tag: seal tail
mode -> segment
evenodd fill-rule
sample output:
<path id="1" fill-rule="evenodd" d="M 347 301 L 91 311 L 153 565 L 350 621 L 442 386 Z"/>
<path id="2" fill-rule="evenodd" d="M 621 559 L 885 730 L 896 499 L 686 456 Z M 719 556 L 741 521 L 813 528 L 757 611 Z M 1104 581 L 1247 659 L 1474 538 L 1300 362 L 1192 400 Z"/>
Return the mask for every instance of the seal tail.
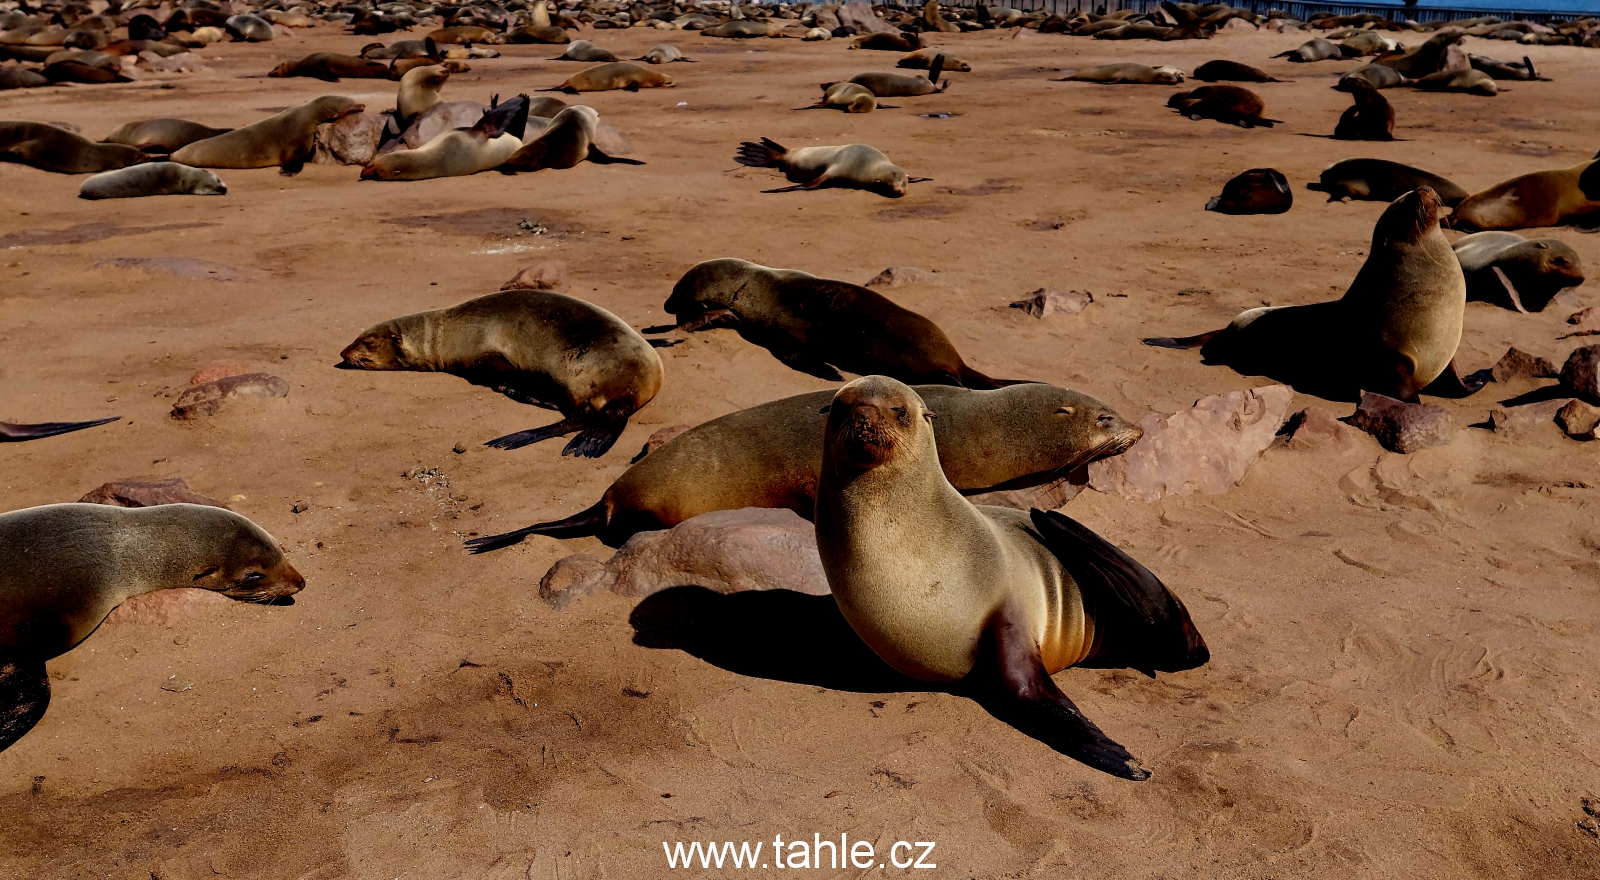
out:
<path id="1" fill-rule="evenodd" d="M 120 420 L 120 415 L 96 420 L 77 422 L 60 422 L 33 424 L 20 424 L 0 422 L 0 442 L 19 442 L 56 436 L 106 424 Z"/>
<path id="2" fill-rule="evenodd" d="M 779 167 L 788 149 L 769 138 L 763 137 L 760 142 L 742 142 L 734 160 L 740 164 L 752 167 Z"/>
<path id="3" fill-rule="evenodd" d="M 604 499 L 589 508 L 564 519 L 535 524 L 505 533 L 469 539 L 464 543 L 469 552 L 475 555 L 490 552 L 520 543 L 528 536 L 540 535 L 560 539 L 595 536 L 606 526 L 608 518 Z"/>
<path id="4" fill-rule="evenodd" d="M 1150 337 L 1144 338 L 1140 341 L 1146 345 L 1171 349 L 1186 350 L 1201 347 L 1223 331 L 1220 329 L 1188 337 L 1177 338 L 1173 337 Z"/>

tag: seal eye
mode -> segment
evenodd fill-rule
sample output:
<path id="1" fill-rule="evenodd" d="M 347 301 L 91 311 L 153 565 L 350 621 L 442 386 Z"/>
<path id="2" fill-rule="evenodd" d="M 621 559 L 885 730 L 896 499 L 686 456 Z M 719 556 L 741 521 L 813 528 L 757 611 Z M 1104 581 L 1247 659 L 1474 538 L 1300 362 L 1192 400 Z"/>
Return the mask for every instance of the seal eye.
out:
<path id="1" fill-rule="evenodd" d="M 1057 414 L 1069 415 L 1073 415 L 1077 412 L 1074 406 L 1066 406 L 1057 410 Z"/>
<path id="2" fill-rule="evenodd" d="M 220 569 L 216 566 L 209 566 L 192 579 L 197 581 L 211 576 L 216 574 Z"/>
<path id="3" fill-rule="evenodd" d="M 248 571 L 240 579 L 241 583 L 252 584 L 260 581 L 264 579 L 264 574 L 258 571 Z"/>
<path id="4" fill-rule="evenodd" d="M 1109 413 L 1104 413 L 1097 417 L 1097 424 L 1101 426 L 1108 426 L 1113 423 L 1114 419 L 1113 415 Z"/>

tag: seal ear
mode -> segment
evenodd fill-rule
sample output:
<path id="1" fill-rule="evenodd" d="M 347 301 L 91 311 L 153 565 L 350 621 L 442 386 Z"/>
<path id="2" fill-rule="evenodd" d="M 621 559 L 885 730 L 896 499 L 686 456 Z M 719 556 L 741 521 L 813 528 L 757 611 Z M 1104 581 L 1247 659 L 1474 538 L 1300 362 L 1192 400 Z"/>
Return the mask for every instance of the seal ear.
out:
<path id="1" fill-rule="evenodd" d="M 934 422 L 937 417 L 936 413 L 929 411 L 925 411 L 923 414 L 923 418 L 931 424 Z"/>

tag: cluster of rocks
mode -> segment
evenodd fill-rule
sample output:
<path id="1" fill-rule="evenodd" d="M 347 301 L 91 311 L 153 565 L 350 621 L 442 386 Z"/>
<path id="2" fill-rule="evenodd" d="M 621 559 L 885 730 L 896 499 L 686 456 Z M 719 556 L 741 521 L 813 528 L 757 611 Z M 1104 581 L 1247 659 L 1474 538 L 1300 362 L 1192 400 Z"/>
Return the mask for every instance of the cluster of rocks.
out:
<path id="1" fill-rule="evenodd" d="M 280 377 L 263 372 L 254 371 L 243 365 L 231 362 L 216 362 L 203 367 L 191 376 L 189 385 L 180 392 L 171 412 L 172 419 L 191 420 L 212 416 L 235 401 L 261 401 L 288 397 L 289 389 L 288 383 Z"/>

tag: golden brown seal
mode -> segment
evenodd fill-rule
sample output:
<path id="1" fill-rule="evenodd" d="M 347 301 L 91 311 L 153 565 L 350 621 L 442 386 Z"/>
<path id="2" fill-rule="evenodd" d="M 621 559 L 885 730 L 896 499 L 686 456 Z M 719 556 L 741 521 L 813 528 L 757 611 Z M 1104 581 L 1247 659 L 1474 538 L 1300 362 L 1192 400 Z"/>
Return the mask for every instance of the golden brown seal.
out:
<path id="1" fill-rule="evenodd" d="M 15 162 L 43 170 L 69 174 L 94 173 L 121 168 L 149 161 L 151 157 L 137 148 L 122 144 L 95 143 L 73 132 L 44 123 L 19 121 L 15 122 L 0 122 L 0 161 Z"/>
<path id="2" fill-rule="evenodd" d="M 191 143 L 172 154 L 172 161 L 197 167 L 218 168 L 249 168 L 278 167 L 284 175 L 295 175 L 313 155 L 316 126 L 364 111 L 364 105 L 350 98 L 341 96 L 324 96 L 283 111 L 271 117 L 220 135 Z"/>
<path id="3" fill-rule="evenodd" d="M 1562 169 L 1537 172 L 1516 177 L 1467 198 L 1457 206 L 1451 220 L 1451 227 L 1466 230 L 1509 230 L 1558 226 L 1575 223 L 1592 226 L 1600 219 L 1600 161 L 1593 159 Z"/>

